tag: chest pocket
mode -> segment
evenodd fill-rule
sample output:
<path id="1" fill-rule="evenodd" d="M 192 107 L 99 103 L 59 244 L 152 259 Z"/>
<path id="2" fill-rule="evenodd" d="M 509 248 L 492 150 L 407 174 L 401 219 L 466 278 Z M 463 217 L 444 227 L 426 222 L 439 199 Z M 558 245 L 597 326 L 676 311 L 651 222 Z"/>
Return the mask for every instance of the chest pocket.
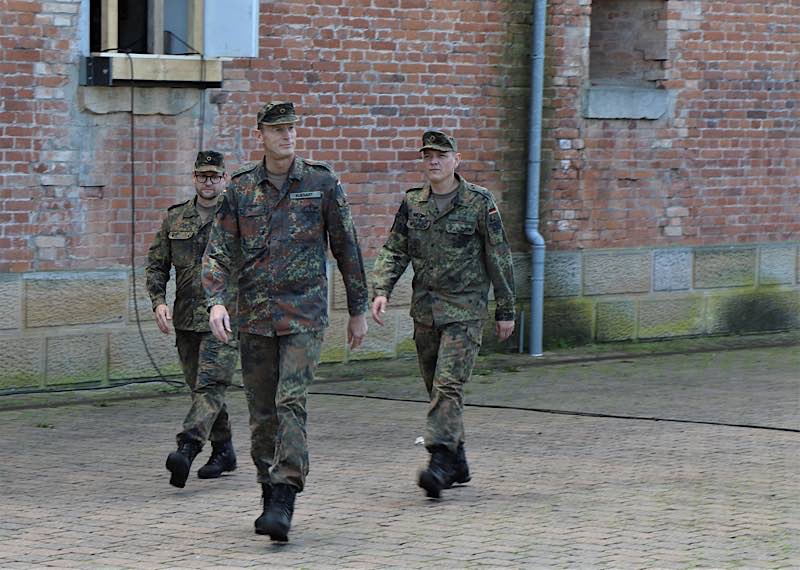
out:
<path id="1" fill-rule="evenodd" d="M 299 240 L 316 240 L 322 235 L 321 228 L 321 200 L 318 198 L 310 198 L 312 199 L 291 200 L 289 213 L 291 238 Z"/>
<path id="2" fill-rule="evenodd" d="M 177 267 L 186 267 L 195 264 L 194 237 L 196 232 L 193 230 L 176 230 L 169 232 L 169 236 L 171 253 L 173 264 Z"/>
<path id="3" fill-rule="evenodd" d="M 452 220 L 448 221 L 445 227 L 446 232 L 450 234 L 471 235 L 475 233 L 476 225 L 476 220 L 458 219 L 460 220 Z"/>
<path id="4" fill-rule="evenodd" d="M 412 216 L 407 222 L 407 228 L 414 230 L 428 230 L 431 226 L 431 220 L 424 216 Z"/>
<path id="5" fill-rule="evenodd" d="M 448 243 L 453 247 L 460 250 L 466 248 L 470 248 L 470 244 L 474 242 L 474 235 L 476 230 L 477 222 L 476 218 L 451 218 L 446 221 L 445 228 Z"/>
<path id="6" fill-rule="evenodd" d="M 413 258 L 422 255 L 423 247 L 423 241 L 428 239 L 426 233 L 422 233 L 431 228 L 432 224 L 431 220 L 426 216 L 417 212 L 411 212 L 410 216 L 406 223 L 408 230 L 408 252 Z"/>
<path id="7" fill-rule="evenodd" d="M 270 214 L 265 205 L 249 205 L 241 208 L 239 217 L 240 225 L 240 236 L 242 249 L 251 251 L 264 247 L 266 243 L 269 230 L 270 218 Z"/>

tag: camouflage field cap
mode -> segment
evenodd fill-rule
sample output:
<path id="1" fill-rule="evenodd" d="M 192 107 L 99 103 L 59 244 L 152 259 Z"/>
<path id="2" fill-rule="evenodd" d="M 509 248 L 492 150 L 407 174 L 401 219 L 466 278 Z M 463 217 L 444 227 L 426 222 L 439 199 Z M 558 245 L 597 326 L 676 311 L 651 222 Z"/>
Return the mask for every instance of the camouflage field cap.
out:
<path id="1" fill-rule="evenodd" d="M 293 104 L 290 102 L 271 102 L 264 105 L 259 111 L 257 115 L 257 127 L 263 124 L 270 125 L 293 123 L 298 121 Z"/>
<path id="2" fill-rule="evenodd" d="M 224 158 L 222 154 L 216 151 L 210 150 L 204 150 L 198 152 L 194 166 L 194 172 L 208 172 L 225 173 L 225 167 Z"/>
<path id="3" fill-rule="evenodd" d="M 423 146 L 418 150 L 423 151 L 427 149 L 432 149 L 444 152 L 457 152 L 457 145 L 454 138 L 440 131 L 430 130 L 424 133 L 422 137 Z"/>

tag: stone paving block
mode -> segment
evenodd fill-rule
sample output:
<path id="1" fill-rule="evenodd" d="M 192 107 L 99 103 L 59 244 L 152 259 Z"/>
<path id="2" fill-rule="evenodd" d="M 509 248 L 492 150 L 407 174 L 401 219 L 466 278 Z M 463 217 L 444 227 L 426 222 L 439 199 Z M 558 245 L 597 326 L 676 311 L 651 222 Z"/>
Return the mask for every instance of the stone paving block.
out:
<path id="1" fill-rule="evenodd" d="M 355 360 L 381 358 L 392 358 L 396 356 L 398 326 L 401 315 L 406 311 L 402 308 L 398 310 L 388 310 L 384 316 L 384 326 L 380 326 L 372 320 L 371 316 L 368 316 L 368 331 L 367 336 L 361 346 L 354 350 L 347 349 L 347 356 L 348 360 Z"/>
<path id="2" fill-rule="evenodd" d="M 115 331 L 109 334 L 109 379 L 114 380 L 145 377 L 155 377 L 159 374 L 153 367 L 139 333 L 134 325 L 128 327 L 123 331 Z M 181 374 L 180 364 L 175 343 L 175 334 L 165 335 L 154 327 L 152 331 L 144 329 L 144 336 L 147 347 L 155 362 L 162 374 L 169 375 Z"/>
<path id="3" fill-rule="evenodd" d="M 633 293 L 649 292 L 651 284 L 651 252 L 631 252 L 625 251 L 609 253 L 588 253 L 583 255 L 583 289 L 585 295 L 591 295 Z"/>
<path id="4" fill-rule="evenodd" d="M 597 339 L 602 342 L 629 340 L 635 338 L 636 328 L 636 303 L 632 301 L 608 301 L 596 303 L 597 333 Z"/>
<path id="5" fill-rule="evenodd" d="M 545 257 L 545 274 L 544 293 L 545 297 L 570 296 L 576 296 L 581 294 L 581 252 L 548 252 Z"/>
<path id="6" fill-rule="evenodd" d="M 532 259 L 529 253 L 520 252 L 512 254 L 515 288 L 516 296 L 518 301 L 529 299 L 531 294 Z M 548 282 L 545 279 L 545 284 Z"/>
<path id="7" fill-rule="evenodd" d="M 21 304 L 22 280 L 20 274 L 0 274 L 0 296 L 3 300 L 3 311 L 0 311 L 0 329 L 18 329 L 21 325 Z"/>
<path id="8" fill-rule="evenodd" d="M 410 263 L 407 268 L 396 284 L 390 296 L 390 306 L 394 308 L 409 306 L 412 296 L 412 290 L 411 286 L 414 273 Z M 332 308 L 335 310 L 347 310 L 347 305 L 346 290 L 337 266 L 335 261 L 330 263 L 330 276 L 329 286 L 331 289 Z M 365 269 L 369 291 L 369 299 L 371 304 L 373 291 L 372 286 L 372 268 L 374 264 L 374 259 L 365 261 Z"/>
<path id="9" fill-rule="evenodd" d="M 760 289 L 740 294 L 729 293 L 710 296 L 707 301 L 707 331 L 712 334 L 775 331 L 796 329 L 800 327 L 800 291 L 794 290 L 785 291 L 768 289 Z"/>
<path id="10" fill-rule="evenodd" d="M 44 338 L 3 338 L 0 344 L 0 389 L 19 388 L 37 386 L 43 381 L 43 372 Z"/>
<path id="11" fill-rule="evenodd" d="M 25 311 L 27 327 L 37 327 L 102 323 L 122 323 L 127 315 L 128 289 L 128 280 L 125 272 L 93 272 L 67 272 L 33 273 L 24 275 L 25 287 Z"/>
<path id="12" fill-rule="evenodd" d="M 94 382 L 101 383 L 105 381 L 107 376 L 107 335 L 80 335 L 65 337 L 46 338 L 46 385 Z"/>
<path id="13" fill-rule="evenodd" d="M 666 338 L 680 336 L 703 334 L 704 330 L 704 300 L 701 296 L 683 298 L 643 300 L 639 302 L 639 317 L 638 338 L 642 339 L 653 338 Z"/>
<path id="14" fill-rule="evenodd" d="M 689 290 L 692 285 L 692 266 L 693 254 L 691 249 L 659 249 L 654 252 L 654 279 L 653 290 L 658 291 L 670 291 Z"/>
<path id="15" fill-rule="evenodd" d="M 756 254 L 756 248 L 731 248 L 696 249 L 694 255 L 694 287 L 699 288 L 711 288 L 751 286 L 755 284 Z"/>
<path id="16" fill-rule="evenodd" d="M 138 304 L 139 314 L 140 321 L 154 321 L 154 314 L 151 301 L 147 292 L 146 283 L 146 276 L 144 267 L 136 269 L 136 304 Z M 167 303 L 171 310 L 175 299 L 175 271 L 173 266 L 170 273 L 170 279 L 167 284 Z M 131 323 L 135 322 L 136 318 L 134 299 L 133 282 L 129 272 L 129 280 L 130 284 L 129 291 L 128 314 L 128 321 Z"/>
<path id="17" fill-rule="evenodd" d="M 397 343 L 396 350 L 398 355 L 411 353 L 415 353 L 416 350 L 413 338 L 414 330 L 414 323 L 405 307 L 398 315 L 397 328 Z"/>
<path id="18" fill-rule="evenodd" d="M 791 246 L 761 246 L 759 253 L 759 285 L 794 284 L 797 272 L 797 247 L 793 245 Z"/>
<path id="19" fill-rule="evenodd" d="M 322 362 L 340 362 L 346 359 L 347 325 L 349 318 L 349 314 L 345 311 L 329 311 L 329 325 L 325 330 L 323 340 L 321 359 Z"/>

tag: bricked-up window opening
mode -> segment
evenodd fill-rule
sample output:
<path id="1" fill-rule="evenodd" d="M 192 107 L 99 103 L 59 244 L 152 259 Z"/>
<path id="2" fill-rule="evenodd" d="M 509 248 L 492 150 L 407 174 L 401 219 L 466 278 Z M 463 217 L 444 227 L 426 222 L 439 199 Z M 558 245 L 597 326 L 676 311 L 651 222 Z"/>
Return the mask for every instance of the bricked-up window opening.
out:
<path id="1" fill-rule="evenodd" d="M 659 88 L 665 77 L 664 63 L 667 58 L 666 35 L 666 0 L 592 0 L 591 7 L 590 54 L 589 76 L 591 86 L 625 86 L 641 88 Z"/>

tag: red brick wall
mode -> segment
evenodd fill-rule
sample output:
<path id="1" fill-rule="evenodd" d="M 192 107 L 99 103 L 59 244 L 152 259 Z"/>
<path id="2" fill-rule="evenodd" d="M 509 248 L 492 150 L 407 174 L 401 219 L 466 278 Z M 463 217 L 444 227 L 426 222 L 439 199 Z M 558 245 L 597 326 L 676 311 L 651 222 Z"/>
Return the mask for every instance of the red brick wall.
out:
<path id="1" fill-rule="evenodd" d="M 797 176 L 800 171 L 797 52 L 800 9 L 794 1 L 669 0 L 666 18 L 668 58 L 664 86 L 673 91 L 674 107 L 659 121 L 583 119 L 582 92 L 589 79 L 589 27 L 591 8 L 589 0 L 549 0 L 545 151 L 542 228 L 552 249 L 713 244 L 781 241 L 798 236 Z M 516 250 L 525 249 L 523 235 L 531 2 L 509 0 L 442 2 L 435 0 L 333 1 L 312 5 L 299 1 L 262 3 L 260 58 L 226 63 L 224 89 L 211 91 L 203 112 L 205 146 L 223 149 L 231 166 L 260 157 L 252 132 L 254 114 L 263 101 L 293 99 L 302 115 L 300 153 L 330 162 L 340 174 L 351 199 L 366 257 L 371 257 L 382 242 L 403 190 L 419 182 L 415 153 L 422 130 L 440 126 L 456 134 L 464 159 L 462 174 L 492 189 L 499 198 Z M 129 115 L 123 112 L 95 115 L 82 109 L 83 90 L 78 86 L 78 2 L 1 1 L 0 11 L 0 271 L 112 267 L 128 264 L 130 221 Z M 191 194 L 189 169 L 199 141 L 201 105 L 176 115 L 136 115 L 137 259 L 141 261 L 166 206 Z"/>
<path id="2" fill-rule="evenodd" d="M 283 98 L 293 100 L 304 118 L 299 130 L 299 153 L 331 163 L 341 176 L 351 200 L 362 246 L 369 258 L 382 244 L 404 190 L 421 182 L 416 164 L 422 131 L 439 127 L 456 135 L 464 161 L 461 171 L 468 179 L 491 188 L 499 199 L 507 201 L 511 192 L 518 198 L 524 176 L 525 130 L 516 128 L 526 122 L 530 7 L 528 2 L 440 2 L 425 0 L 384 0 L 376 2 L 332 2 L 325 6 L 310 6 L 303 1 L 270 3 L 262 6 L 261 35 L 262 59 L 239 62 L 228 74 L 242 81 L 243 92 L 228 92 L 226 103 L 220 106 L 219 143 L 224 149 L 235 149 L 241 136 L 248 160 L 261 157 L 252 140 L 255 111 L 264 101 Z M 517 226 L 521 217 L 509 213 Z"/>
<path id="3" fill-rule="evenodd" d="M 315 6 L 299 1 L 262 3 L 260 58 L 225 63 L 223 89 L 211 91 L 205 110 L 204 146 L 223 150 L 231 168 L 261 157 L 253 131 L 254 115 L 262 103 L 280 98 L 294 101 L 304 118 L 299 130 L 301 155 L 330 162 L 341 176 L 352 203 L 365 255 L 371 256 L 382 243 L 403 191 L 421 180 L 415 161 L 422 131 L 434 127 L 450 130 L 457 136 L 464 161 L 461 171 L 467 178 L 492 189 L 500 201 L 522 200 L 519 194 L 524 178 L 525 130 L 515 127 L 526 124 L 530 17 L 529 2 L 515 1 L 445 3 L 425 0 L 330 2 Z M 0 208 L 0 271 L 120 266 L 128 264 L 130 223 L 129 114 L 92 115 L 81 109 L 77 41 L 78 3 L 10 2 L 0 16 L 4 69 L 14 74 L 15 81 L 4 83 L 1 123 L 3 145 Z M 177 117 L 136 115 L 136 253 L 141 262 L 166 206 L 192 194 L 189 175 L 199 138 L 200 105 Z M 517 242 L 522 242 L 520 210 L 508 207 Z M 47 99 L 36 98 L 34 90 L 48 88 Z"/>
<path id="4" fill-rule="evenodd" d="M 674 108 L 658 121 L 583 119 L 581 103 L 587 76 L 590 3 L 582 0 L 551 1 L 547 58 L 548 87 L 545 96 L 548 134 L 545 138 L 547 166 L 543 208 L 544 232 L 551 248 L 560 249 L 719 244 L 746 242 L 778 242 L 797 238 L 800 227 L 800 212 L 797 195 L 800 160 L 798 58 L 800 7 L 794 2 L 668 0 L 667 5 L 667 54 L 665 87 L 674 93 Z"/>

